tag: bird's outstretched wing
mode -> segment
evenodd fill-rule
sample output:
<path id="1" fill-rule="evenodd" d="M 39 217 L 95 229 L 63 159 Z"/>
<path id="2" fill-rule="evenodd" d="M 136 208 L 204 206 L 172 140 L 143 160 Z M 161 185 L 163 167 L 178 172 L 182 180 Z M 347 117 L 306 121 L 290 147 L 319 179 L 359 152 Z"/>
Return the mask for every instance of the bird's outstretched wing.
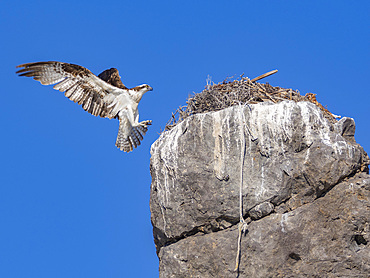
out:
<path id="1" fill-rule="evenodd" d="M 100 116 L 102 117 L 113 118 L 117 116 L 112 111 L 117 111 L 115 96 L 125 92 L 115 87 L 94 75 L 90 70 L 78 65 L 53 61 L 45 62 L 28 63 L 17 66 L 17 68 L 22 68 L 16 72 L 16 73 L 22 76 L 32 77 L 44 85 L 56 84 L 53 88 L 62 92 L 65 92 L 65 96 L 71 100 L 81 105 L 84 110 L 95 116 Z"/>

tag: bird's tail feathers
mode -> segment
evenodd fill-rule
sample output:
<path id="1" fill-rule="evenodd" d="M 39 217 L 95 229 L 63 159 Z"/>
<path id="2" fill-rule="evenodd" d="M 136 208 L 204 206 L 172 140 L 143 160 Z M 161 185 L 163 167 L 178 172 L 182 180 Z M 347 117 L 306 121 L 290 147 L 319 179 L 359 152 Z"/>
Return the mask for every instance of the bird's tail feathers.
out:
<path id="1" fill-rule="evenodd" d="M 117 148 L 126 152 L 130 152 L 131 151 L 135 148 L 140 145 L 144 135 L 145 135 L 148 129 L 147 125 L 151 125 L 151 121 L 140 122 L 138 126 L 131 126 L 128 122 L 122 121 L 120 121 L 119 130 L 117 138 L 116 143 Z"/>

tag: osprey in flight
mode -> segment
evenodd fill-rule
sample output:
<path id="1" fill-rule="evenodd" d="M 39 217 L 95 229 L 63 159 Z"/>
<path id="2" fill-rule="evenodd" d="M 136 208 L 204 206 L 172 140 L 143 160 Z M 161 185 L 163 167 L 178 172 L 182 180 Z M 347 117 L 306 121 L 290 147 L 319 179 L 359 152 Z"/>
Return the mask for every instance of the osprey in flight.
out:
<path id="1" fill-rule="evenodd" d="M 78 65 L 53 61 L 44 62 L 28 63 L 17 66 L 17 68 L 23 68 L 15 72 L 21 76 L 25 76 L 32 77 L 44 85 L 56 84 L 53 88 L 62 92 L 71 100 L 81 105 L 84 110 L 95 116 L 105 117 L 110 119 L 114 118 L 118 118 L 119 122 L 119 128 L 116 145 L 119 149 L 128 152 L 139 146 L 148 128 L 147 126 L 151 124 L 151 120 L 139 122 L 138 105 L 144 93 L 153 90 L 149 85 L 145 84 L 129 89 L 122 83 L 117 69 L 112 68 L 103 72 L 97 77 L 90 70 Z"/>

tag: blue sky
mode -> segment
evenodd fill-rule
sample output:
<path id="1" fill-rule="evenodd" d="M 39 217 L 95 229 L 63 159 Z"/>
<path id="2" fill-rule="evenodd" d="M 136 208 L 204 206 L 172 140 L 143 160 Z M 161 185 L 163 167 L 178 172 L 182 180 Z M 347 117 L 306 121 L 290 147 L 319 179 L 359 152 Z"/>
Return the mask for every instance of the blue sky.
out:
<path id="1" fill-rule="evenodd" d="M 1 124 L 0 199 L 0 277 L 22 278 L 103 277 L 158 277 L 158 260 L 156 256 L 150 219 L 149 200 L 151 178 L 149 173 L 150 147 L 177 107 L 185 104 L 188 95 L 203 90 L 208 74 L 216 84 L 229 76 L 244 74 L 252 78 L 273 69 L 279 69 L 278 73 L 266 79 L 272 85 L 297 89 L 303 94 L 310 92 L 316 93 L 318 100 L 334 114 L 352 117 L 356 122 L 356 140 L 369 152 L 369 111 L 370 95 L 368 83 L 370 64 L 369 1 L 120 1 L 66 1 L 7 1 L 1 4 L 0 14 L 2 106 L 0 113 Z M 126 86 L 131 87 L 144 83 L 150 84 L 154 89 L 143 97 L 139 107 L 141 120 L 152 119 L 153 123 L 139 148 L 129 154 L 118 151 L 114 145 L 118 128 L 118 121 L 93 117 L 50 86 L 43 86 L 29 78 L 21 78 L 15 75 L 15 66 L 21 63 L 54 60 L 79 64 L 98 74 L 108 68 L 117 67 Z"/>

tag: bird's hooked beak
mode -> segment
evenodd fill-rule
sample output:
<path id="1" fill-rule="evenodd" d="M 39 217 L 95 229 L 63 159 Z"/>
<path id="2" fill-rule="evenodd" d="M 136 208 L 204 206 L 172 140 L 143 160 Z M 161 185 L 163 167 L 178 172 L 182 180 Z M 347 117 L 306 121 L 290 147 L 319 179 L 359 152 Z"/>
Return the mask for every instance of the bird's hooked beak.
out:
<path id="1" fill-rule="evenodd" d="M 148 91 L 153 91 L 153 88 L 150 86 L 149 85 Z"/>

